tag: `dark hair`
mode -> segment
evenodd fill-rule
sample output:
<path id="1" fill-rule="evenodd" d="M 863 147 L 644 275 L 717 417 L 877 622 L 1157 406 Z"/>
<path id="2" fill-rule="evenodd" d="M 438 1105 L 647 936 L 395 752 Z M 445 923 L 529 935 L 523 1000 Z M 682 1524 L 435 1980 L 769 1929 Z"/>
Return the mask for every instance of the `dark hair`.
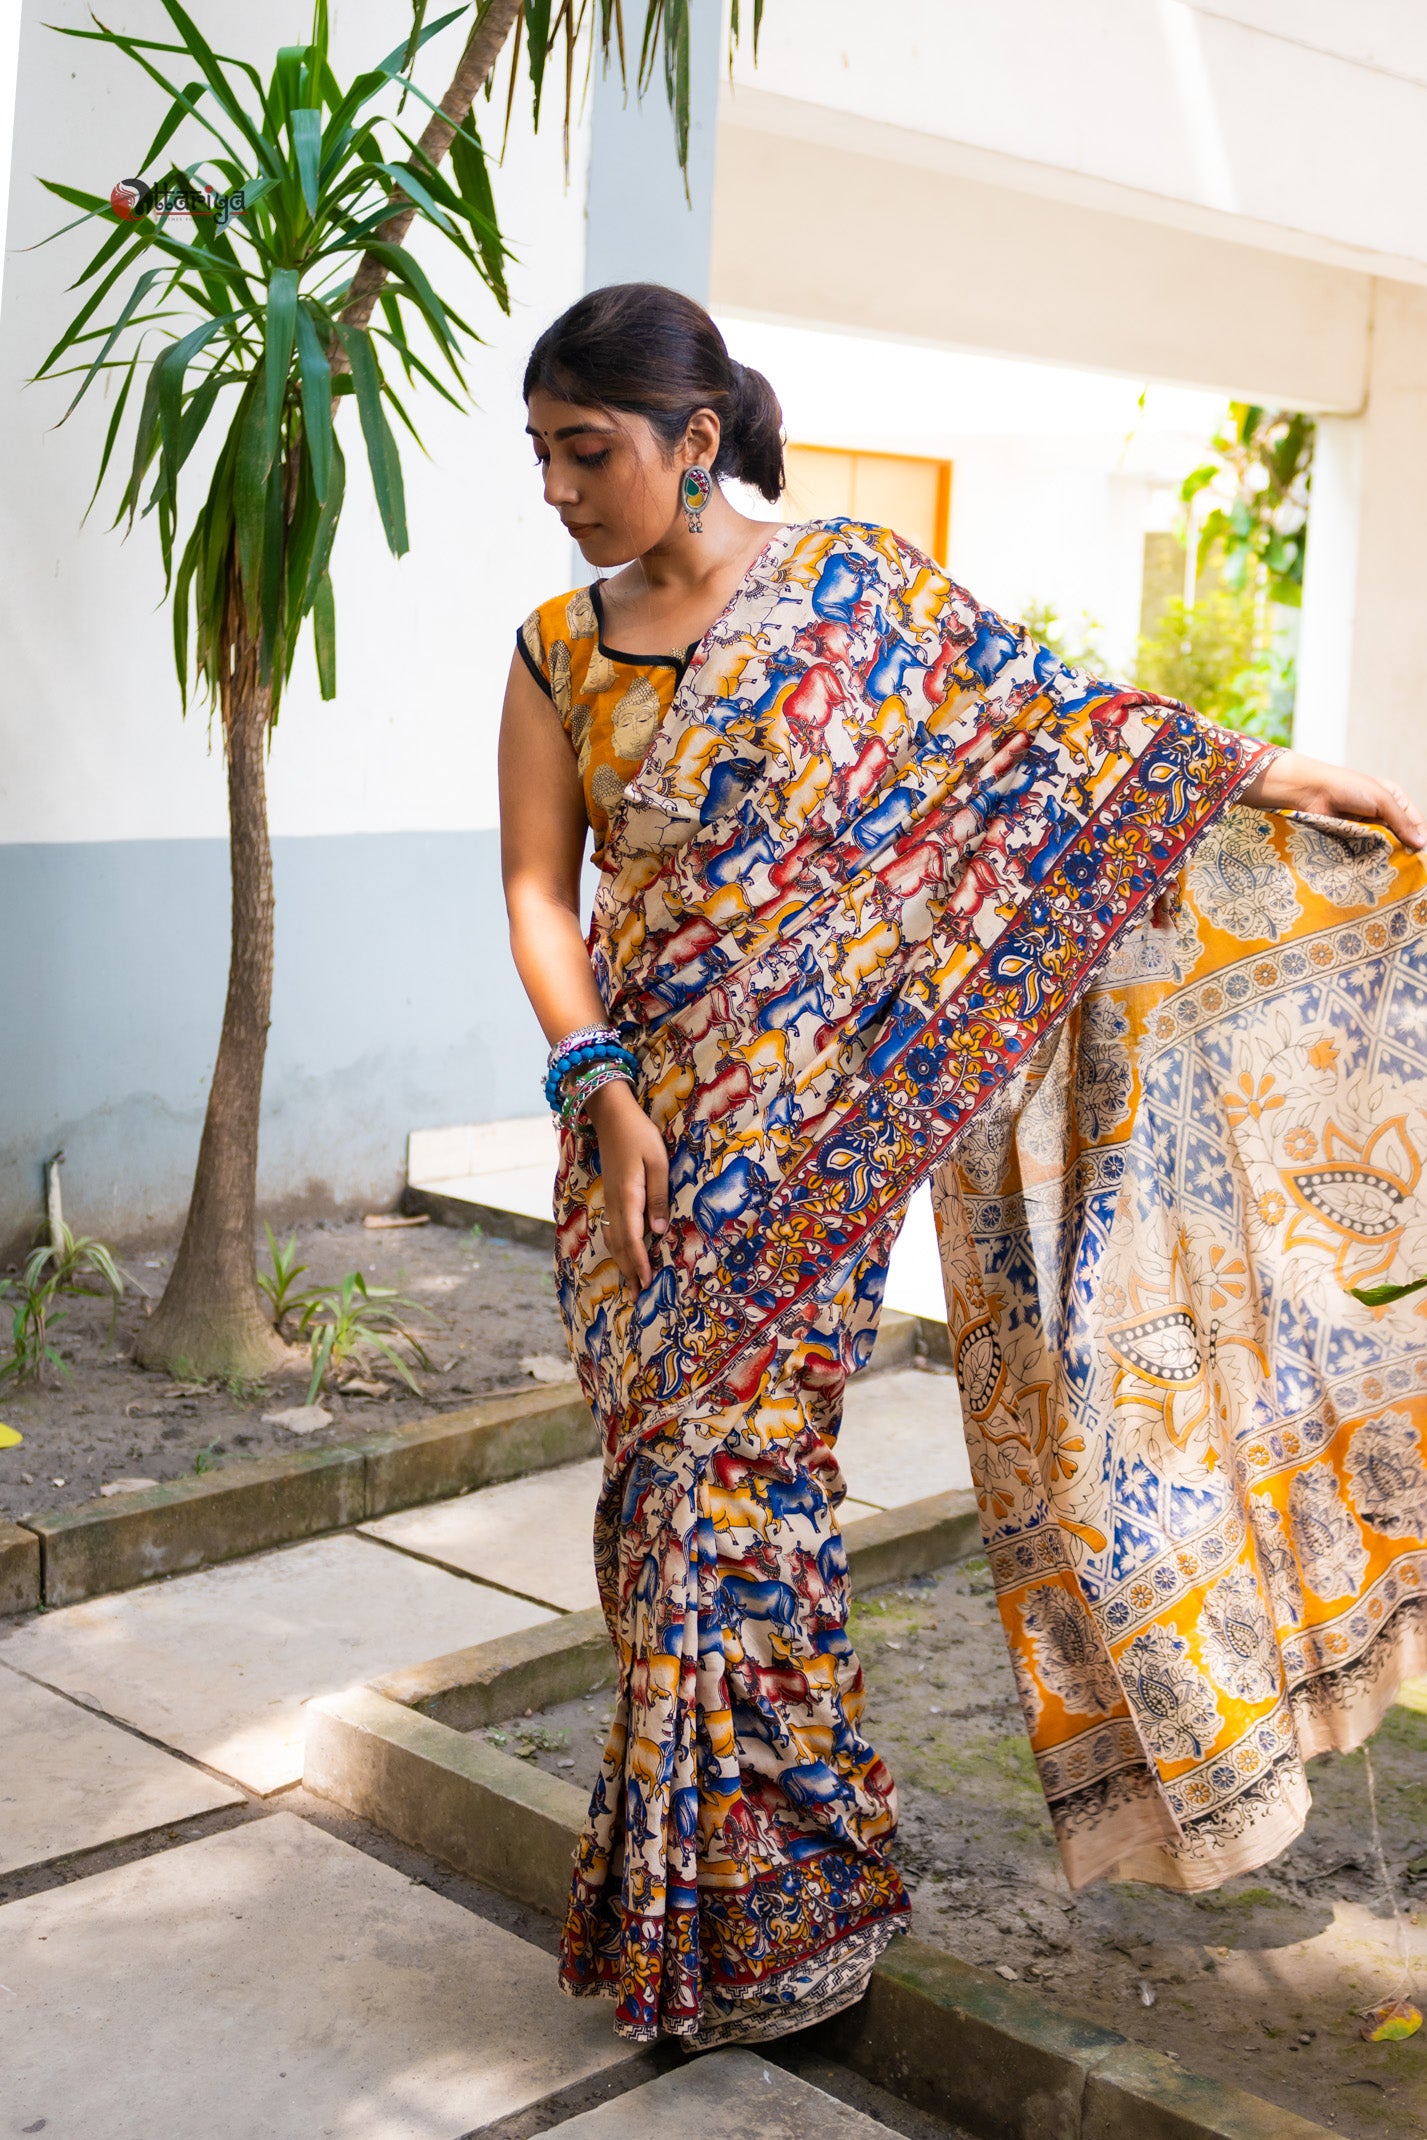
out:
<path id="1" fill-rule="evenodd" d="M 781 407 L 764 375 L 733 360 L 713 319 L 695 300 L 659 284 L 630 283 L 606 286 L 582 296 L 539 337 L 528 360 L 522 388 L 526 401 L 537 388 L 577 405 L 636 414 L 646 419 L 669 447 L 676 445 L 697 409 L 710 408 L 720 418 L 721 440 L 712 475 L 736 477 L 775 502 L 784 489 Z"/>

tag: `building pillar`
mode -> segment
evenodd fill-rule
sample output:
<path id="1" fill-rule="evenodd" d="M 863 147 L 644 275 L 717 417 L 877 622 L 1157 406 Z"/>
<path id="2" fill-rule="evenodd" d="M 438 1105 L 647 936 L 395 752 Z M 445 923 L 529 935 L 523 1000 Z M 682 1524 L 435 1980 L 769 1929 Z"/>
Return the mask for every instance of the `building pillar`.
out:
<path id="1" fill-rule="evenodd" d="M 615 68 L 595 76 L 591 94 L 591 135 L 586 256 L 586 288 L 621 282 L 650 281 L 668 284 L 706 304 L 709 297 L 718 95 L 724 56 L 724 11 L 720 0 L 690 0 L 690 122 L 687 187 L 678 165 L 674 125 L 659 68 L 641 100 L 633 82 L 638 49 L 627 50 L 631 80 L 626 91 Z"/>
<path id="2" fill-rule="evenodd" d="M 1295 742 L 1306 752 L 1396 779 L 1427 805 L 1427 431 L 1427 288 L 1379 279 L 1375 284 L 1366 402 L 1360 415 L 1320 418 L 1305 578 Z"/>

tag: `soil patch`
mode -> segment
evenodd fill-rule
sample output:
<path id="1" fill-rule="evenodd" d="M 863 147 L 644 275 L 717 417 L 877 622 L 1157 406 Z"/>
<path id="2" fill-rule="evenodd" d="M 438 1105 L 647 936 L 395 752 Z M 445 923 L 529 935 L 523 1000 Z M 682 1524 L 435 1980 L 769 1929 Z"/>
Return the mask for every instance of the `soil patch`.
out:
<path id="1" fill-rule="evenodd" d="M 1427 2028 L 1402 2043 L 1371 2045 L 1358 2038 L 1358 2010 L 1402 1990 L 1397 1933 L 1372 1849 L 1364 1754 L 1324 1755 L 1310 1765 L 1314 1804 L 1304 1835 L 1273 1864 L 1203 1896 L 1181 1896 L 1144 1884 L 1102 1882 L 1074 1896 L 1066 1884 L 1032 1763 L 985 1561 L 971 1561 L 934 1577 L 869 1593 L 855 1605 L 851 1627 L 869 1680 L 867 1731 L 899 1781 L 902 1824 L 895 1851 L 913 1897 L 915 1934 L 979 1966 L 1011 1972 L 1053 2005 L 1177 2057 L 1187 2069 L 1222 2079 L 1362 2140 L 1427 2134 Z M 1370 1745 L 1386 1859 L 1405 1919 L 1409 1955 L 1427 1989 L 1427 1680 L 1414 1683 Z M 612 1707 L 603 1693 L 484 1730 L 479 1736 L 587 1789 L 593 1784 Z"/>
<path id="2" fill-rule="evenodd" d="M 391 1286 L 420 1304 L 404 1316 L 424 1338 L 432 1370 L 415 1369 L 421 1395 L 412 1394 L 380 1359 L 353 1366 L 350 1377 L 382 1386 L 377 1395 L 339 1389 L 322 1396 L 332 1425 L 304 1436 L 263 1422 L 262 1414 L 303 1404 L 309 1368 L 305 1352 L 287 1373 L 264 1385 L 233 1388 L 195 1386 L 137 1368 L 131 1352 L 143 1315 L 162 1294 L 177 1243 L 115 1249 L 131 1280 L 111 1338 L 108 1299 L 66 1295 L 53 1335 L 69 1373 L 52 1371 L 45 1386 L 0 1386 L 0 1419 L 25 1436 L 22 1445 L 0 1450 L 0 1515 L 14 1519 L 73 1507 L 98 1496 L 104 1484 L 126 1477 L 168 1481 L 231 1459 L 354 1440 L 448 1410 L 495 1391 L 536 1386 L 519 1364 L 523 1356 L 568 1360 L 548 1252 L 437 1225 L 372 1232 L 358 1218 L 273 1226 L 280 1243 L 296 1231 L 300 1261 L 311 1266 L 302 1285 L 330 1285 L 359 1269 L 369 1284 Z"/>

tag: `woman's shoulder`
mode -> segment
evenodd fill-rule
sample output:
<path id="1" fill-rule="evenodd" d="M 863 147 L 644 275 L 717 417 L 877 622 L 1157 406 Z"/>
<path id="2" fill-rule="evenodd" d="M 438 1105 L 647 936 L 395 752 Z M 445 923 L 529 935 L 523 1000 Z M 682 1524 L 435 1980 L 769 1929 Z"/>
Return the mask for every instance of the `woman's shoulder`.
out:
<path id="1" fill-rule="evenodd" d="M 517 648 L 534 680 L 553 699 L 563 720 L 569 713 L 572 672 L 598 643 L 599 621 L 588 585 L 551 597 L 531 611 L 517 632 Z"/>

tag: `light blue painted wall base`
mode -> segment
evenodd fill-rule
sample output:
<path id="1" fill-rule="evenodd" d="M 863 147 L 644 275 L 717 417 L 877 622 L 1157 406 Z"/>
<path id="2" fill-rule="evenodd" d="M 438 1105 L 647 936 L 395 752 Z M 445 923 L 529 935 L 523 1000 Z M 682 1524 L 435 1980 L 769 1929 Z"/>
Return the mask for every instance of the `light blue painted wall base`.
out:
<path id="1" fill-rule="evenodd" d="M 507 952 L 496 831 L 275 839 L 277 930 L 273 1016 L 265 1085 L 259 1196 L 270 1204 L 308 1195 L 341 1203 L 390 1201 L 403 1177 L 408 1130 L 539 1112 L 545 1048 Z M 223 841 L 170 841 L 0 846 L 0 1001 L 6 1008 L 0 1054 L 0 1243 L 11 1244 L 39 1221 L 43 1160 L 64 1147 L 63 1195 L 70 1223 L 116 1238 L 175 1224 L 186 1208 L 222 1011 L 229 949 L 227 848 Z"/>

